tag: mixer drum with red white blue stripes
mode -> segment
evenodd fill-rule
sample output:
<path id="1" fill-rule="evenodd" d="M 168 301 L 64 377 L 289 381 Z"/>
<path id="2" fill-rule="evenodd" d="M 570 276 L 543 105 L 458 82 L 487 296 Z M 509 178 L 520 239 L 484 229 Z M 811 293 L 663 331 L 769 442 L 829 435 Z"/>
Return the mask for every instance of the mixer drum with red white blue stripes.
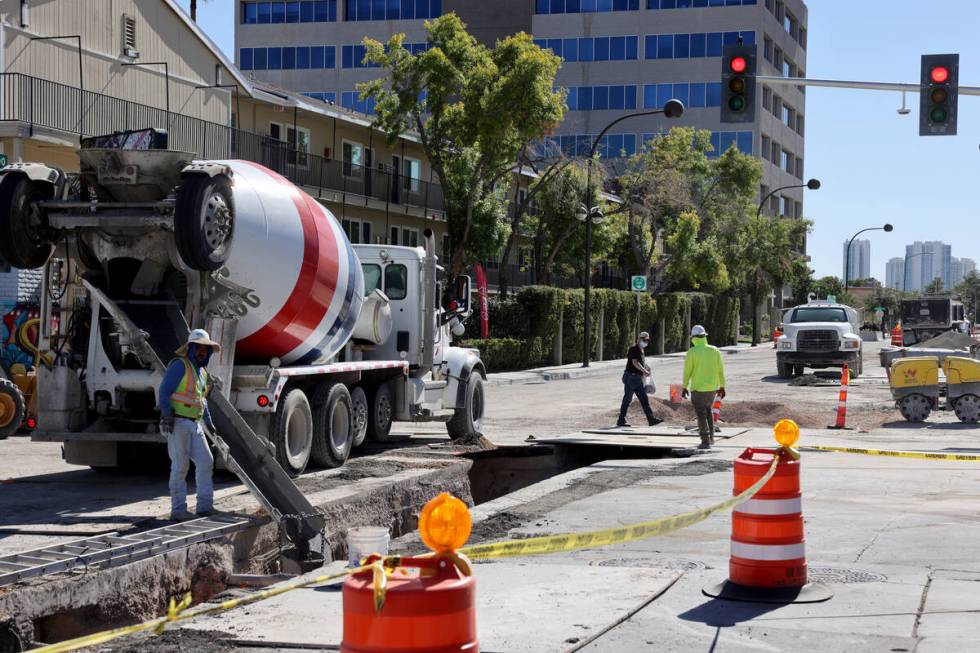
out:
<path id="1" fill-rule="evenodd" d="M 311 364 L 323 362 L 335 355 L 347 342 L 359 315 L 363 298 L 363 279 L 360 263 L 336 218 L 323 206 L 280 175 L 256 163 L 234 160 L 220 162 L 232 167 L 235 210 L 234 241 L 226 264 L 230 281 L 251 290 L 259 305 L 251 307 L 238 324 L 237 361 L 267 362 L 277 356 L 286 364 Z"/>

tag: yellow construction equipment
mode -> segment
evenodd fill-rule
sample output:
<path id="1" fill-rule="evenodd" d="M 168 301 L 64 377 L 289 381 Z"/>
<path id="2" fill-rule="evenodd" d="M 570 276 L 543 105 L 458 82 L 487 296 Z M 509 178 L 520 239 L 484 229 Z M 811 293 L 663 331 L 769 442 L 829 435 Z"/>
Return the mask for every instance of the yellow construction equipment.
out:
<path id="1" fill-rule="evenodd" d="M 914 357 L 895 360 L 892 364 L 889 380 L 893 397 L 904 418 L 911 422 L 921 422 L 927 419 L 933 409 L 938 409 L 939 397 L 939 360 L 935 357 Z"/>
<path id="2" fill-rule="evenodd" d="M 975 424 L 980 422 L 980 360 L 964 357 L 947 357 L 942 365 L 947 382 L 947 406 L 953 408 L 958 419 L 965 423 Z"/>

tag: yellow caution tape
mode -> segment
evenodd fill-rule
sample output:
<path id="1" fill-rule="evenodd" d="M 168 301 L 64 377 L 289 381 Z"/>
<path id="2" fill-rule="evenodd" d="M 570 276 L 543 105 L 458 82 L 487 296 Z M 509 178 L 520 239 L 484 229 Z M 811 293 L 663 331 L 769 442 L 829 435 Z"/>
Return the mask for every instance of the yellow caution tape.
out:
<path id="1" fill-rule="evenodd" d="M 673 532 L 700 522 L 714 513 L 736 507 L 753 497 L 774 475 L 780 457 L 776 456 L 766 474 L 750 487 L 738 495 L 721 503 L 702 509 L 618 528 L 507 541 L 465 547 L 459 551 L 472 559 L 492 559 L 563 552 L 592 548 L 597 548 L 619 543 L 640 540 Z"/>
<path id="2" fill-rule="evenodd" d="M 452 559 L 465 575 L 470 575 L 471 571 L 468 558 L 485 559 L 522 556 L 601 547 L 616 543 L 639 540 L 669 533 L 700 522 L 714 513 L 736 507 L 753 497 L 774 476 L 780 456 L 776 456 L 766 474 L 740 494 L 723 502 L 707 508 L 613 529 L 534 538 L 466 547 L 456 552 Z M 195 610 L 186 610 L 190 603 L 190 593 L 179 603 L 171 599 L 167 615 L 139 624 L 93 634 L 34 649 L 31 653 L 67 653 L 142 632 L 151 631 L 161 635 L 165 626 L 259 602 L 298 589 L 322 584 L 365 571 L 373 573 L 375 609 L 380 611 L 385 600 L 387 567 L 397 566 L 400 556 L 390 556 L 374 563 L 303 581 L 298 581 L 243 597 L 236 598 Z"/>
<path id="3" fill-rule="evenodd" d="M 810 450 L 836 452 L 878 456 L 905 458 L 939 460 L 980 462 L 980 455 L 966 454 L 953 454 L 937 452 L 925 452 L 869 449 L 844 447 L 814 446 L 805 446 L 803 450 Z"/>

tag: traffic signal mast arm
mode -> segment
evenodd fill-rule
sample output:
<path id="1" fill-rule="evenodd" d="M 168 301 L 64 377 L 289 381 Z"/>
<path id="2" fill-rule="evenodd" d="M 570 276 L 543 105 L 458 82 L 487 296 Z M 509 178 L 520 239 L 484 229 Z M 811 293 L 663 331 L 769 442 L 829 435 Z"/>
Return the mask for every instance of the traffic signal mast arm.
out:
<path id="1" fill-rule="evenodd" d="M 775 85 L 820 87 L 857 89 L 861 90 L 919 92 L 921 87 L 918 83 L 877 82 L 846 80 L 836 80 L 756 75 L 756 82 Z M 958 89 L 959 95 L 980 96 L 980 87 L 967 86 L 959 85 Z"/>

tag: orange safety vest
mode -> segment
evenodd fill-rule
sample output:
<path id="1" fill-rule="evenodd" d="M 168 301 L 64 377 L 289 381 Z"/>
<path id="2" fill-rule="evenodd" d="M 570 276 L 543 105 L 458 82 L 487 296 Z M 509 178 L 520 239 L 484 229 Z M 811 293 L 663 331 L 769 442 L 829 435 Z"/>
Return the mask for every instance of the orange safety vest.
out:
<path id="1" fill-rule="evenodd" d="M 208 377 L 206 369 L 200 367 L 199 374 L 195 374 L 193 366 L 187 358 L 180 358 L 185 368 L 184 375 L 175 391 L 170 398 L 170 405 L 175 415 L 196 421 L 203 417 L 208 387 Z"/>

